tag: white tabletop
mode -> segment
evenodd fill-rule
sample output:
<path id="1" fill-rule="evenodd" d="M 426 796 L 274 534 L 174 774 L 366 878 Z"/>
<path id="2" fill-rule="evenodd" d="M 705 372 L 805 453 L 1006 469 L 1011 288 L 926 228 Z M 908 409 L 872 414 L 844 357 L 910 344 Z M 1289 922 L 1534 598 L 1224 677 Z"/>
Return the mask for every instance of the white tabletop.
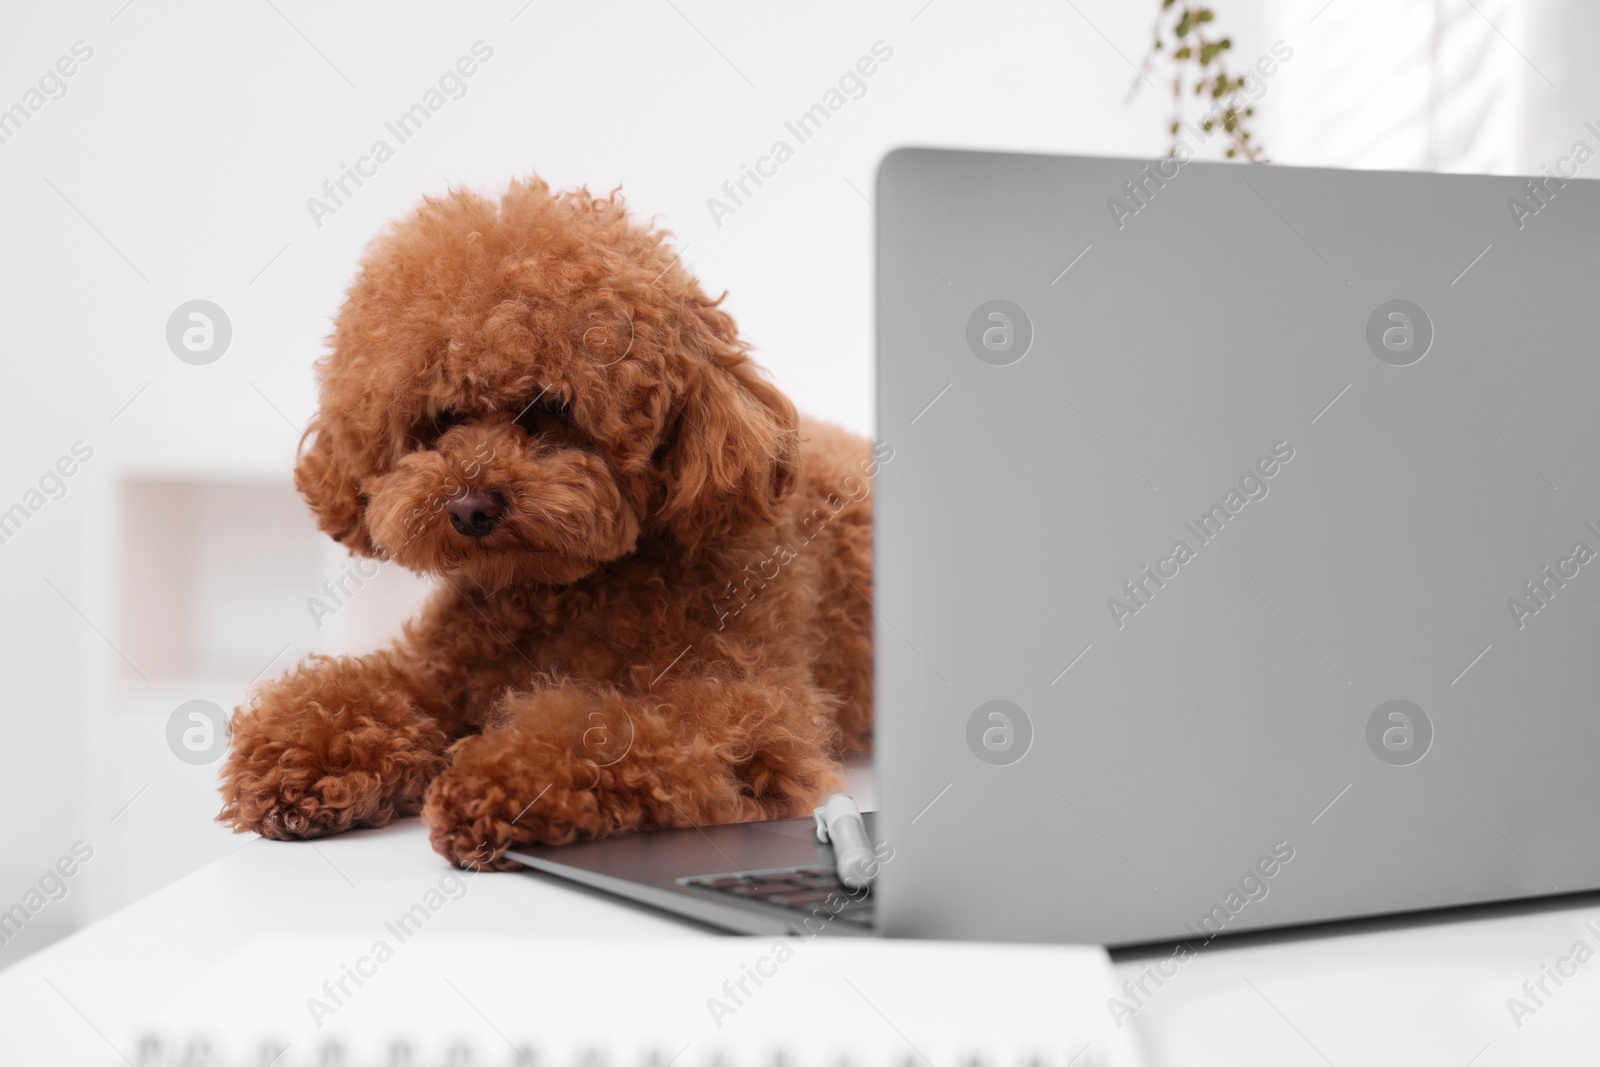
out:
<path id="1" fill-rule="evenodd" d="M 1149 976 L 1130 1021 L 1157 1065 L 1440 1064 L 1450 1067 L 1597 1062 L 1600 1047 L 1600 961 L 1570 958 L 1579 942 L 1600 951 L 1600 903 L 1591 897 L 1522 908 L 1372 924 L 1358 930 L 1210 944 L 1157 987 Z M 424 826 L 411 819 L 384 829 L 295 844 L 251 839 L 233 853 L 0 973 L 0 1064 L 104 1063 L 110 1051 L 102 1035 L 121 1032 L 187 978 L 263 933 L 378 933 L 454 870 L 428 847 Z M 699 927 L 537 873 L 475 875 L 429 919 L 429 929 L 441 935 L 502 934 L 627 940 L 708 936 Z M 1168 953 L 1119 959 L 1117 980 L 1135 983 Z M 1547 996 L 1536 1006 L 1521 987 L 1565 958 L 1563 986 L 1546 977 Z M 1535 1010 L 1514 1020 L 1506 1000 L 1519 996 Z"/>
<path id="2" fill-rule="evenodd" d="M 109 1049 L 100 1035 L 122 1032 L 194 973 L 264 933 L 371 933 L 376 936 L 448 876 L 461 874 L 431 849 L 421 820 L 411 819 L 383 828 L 307 842 L 279 842 L 253 837 L 235 852 L 0 972 L 0 1065 L 104 1063 Z M 623 939 L 705 936 L 698 927 L 535 872 L 472 875 L 457 900 L 444 893 L 445 903 L 429 921 L 430 935 L 496 934 Z"/>
<path id="3" fill-rule="evenodd" d="M 1593 895 L 1395 918 L 1201 944 L 1193 958 L 1180 965 L 1171 962 L 1172 950 L 1116 954 L 1117 981 L 1143 984 L 1149 995 L 1135 988 L 1142 1004 L 1123 994 L 1152 1063 L 1207 1067 L 1392 1064 L 1491 1067 L 1515 1064 L 1600 1064 L 1600 960 L 1600 897 Z M 1160 987 L 1145 973 L 1158 965 L 1173 976 Z M 1560 964 L 1560 983 L 1545 975 L 1544 966 Z M 1522 986 L 1544 979 L 1545 993 L 1532 986 L 1537 1003 Z M 1532 1011 L 1511 1010 L 1513 996 Z"/>

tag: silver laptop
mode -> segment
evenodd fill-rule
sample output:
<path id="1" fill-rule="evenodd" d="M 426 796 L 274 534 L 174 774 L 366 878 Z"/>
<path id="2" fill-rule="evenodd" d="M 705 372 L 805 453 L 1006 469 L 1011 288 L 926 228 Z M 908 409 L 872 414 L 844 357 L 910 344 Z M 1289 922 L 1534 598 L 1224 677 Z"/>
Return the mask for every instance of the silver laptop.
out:
<path id="1" fill-rule="evenodd" d="M 825 932 L 1134 944 L 1600 888 L 1600 450 L 1591 440 L 1600 369 L 1592 312 L 1600 276 L 1600 190 L 1595 183 L 901 149 L 882 162 L 877 185 L 878 436 L 895 447 L 876 482 L 877 836 L 894 850 L 854 923 L 828 921 Z M 803 929 L 805 870 L 822 890 L 827 858 L 805 822 L 686 831 L 517 854 L 526 862 L 734 929 Z M 758 871 L 779 880 L 765 898 L 737 878 Z"/>

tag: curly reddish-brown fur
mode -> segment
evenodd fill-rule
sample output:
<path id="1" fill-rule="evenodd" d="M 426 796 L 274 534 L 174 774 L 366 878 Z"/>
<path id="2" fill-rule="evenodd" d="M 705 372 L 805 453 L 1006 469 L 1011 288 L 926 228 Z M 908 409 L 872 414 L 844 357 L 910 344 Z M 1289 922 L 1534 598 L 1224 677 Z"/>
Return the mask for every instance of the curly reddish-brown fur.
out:
<path id="1" fill-rule="evenodd" d="M 233 718 L 220 821 L 275 838 L 311 837 L 423 812 L 436 850 L 460 864 L 512 867 L 504 852 L 520 842 L 563 843 L 644 829 L 801 815 L 838 785 L 838 756 L 871 745 L 870 481 L 885 453 L 838 429 L 804 420 L 750 360 L 730 316 L 705 295 L 656 230 L 630 219 L 617 195 L 554 194 L 538 179 L 514 183 L 498 204 L 465 192 L 430 201 L 374 242 L 337 318 L 329 354 L 318 365 L 322 399 L 294 475 L 321 528 L 353 551 L 437 577 L 436 592 L 391 648 L 362 658 L 315 657 L 263 688 Z M 500 511 L 489 533 L 470 537 L 450 522 L 448 503 L 466 493 L 487 494 Z"/>

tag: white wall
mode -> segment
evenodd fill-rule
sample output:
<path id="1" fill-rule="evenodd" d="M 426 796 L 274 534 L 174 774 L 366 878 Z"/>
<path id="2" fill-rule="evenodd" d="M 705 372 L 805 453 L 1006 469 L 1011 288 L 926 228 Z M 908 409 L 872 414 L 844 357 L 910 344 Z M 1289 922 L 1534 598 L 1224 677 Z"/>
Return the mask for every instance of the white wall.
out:
<path id="1" fill-rule="evenodd" d="M 0 150 L 0 199 L 7 207 L 0 253 L 0 343 L 8 386 L 0 433 L 0 511 L 13 504 L 79 439 L 95 454 L 0 552 L 0 811 L 0 910 L 10 906 L 79 838 L 97 847 L 65 900 L 49 905 L 18 943 L 0 948 L 0 967 L 36 944 L 235 845 L 207 826 L 215 767 L 189 767 L 165 751 L 164 716 L 184 698 L 239 702 L 259 664 L 288 644 L 274 671 L 308 648 L 368 644 L 416 590 L 397 577 L 333 635 L 301 618 L 304 601 L 339 565 L 284 487 L 297 435 L 315 404 L 310 369 L 364 241 L 420 196 L 459 182 L 488 191 L 532 170 L 558 185 L 622 186 L 638 213 L 659 216 L 711 291 L 722 291 L 762 359 L 803 409 L 867 433 L 872 426 L 870 239 L 873 166 L 889 147 L 910 143 L 1118 155 L 1157 155 L 1168 101 L 1147 90 L 1124 103 L 1158 0 L 741 4 L 726 0 L 641 0 L 635 3 L 314 4 L 305 0 L 13 5 L 0 16 L 0 108 L 10 105 L 79 40 L 94 53 Z M 1268 146 L 1279 161 L 1428 166 L 1416 145 L 1437 123 L 1415 121 L 1375 153 L 1358 126 L 1327 138 L 1347 103 L 1379 112 L 1435 106 L 1416 72 L 1389 82 L 1385 65 L 1358 61 L 1398 24 L 1376 0 L 1341 0 L 1311 23 L 1317 3 L 1215 0 L 1246 61 L 1283 36 L 1299 48 L 1263 103 Z M 894 57 L 745 207 L 716 224 L 705 203 L 881 39 Z M 339 210 L 316 226 L 306 204 L 479 39 L 494 57 Z M 1594 80 L 1559 18 L 1480 0 L 1555 79 Z M 233 322 L 232 347 L 208 367 L 179 362 L 164 341 L 168 314 L 194 297 L 218 303 Z M 1517 111 L 1490 134 L 1497 167 L 1528 158 Z M 1516 83 L 1520 110 L 1547 100 L 1515 61 L 1494 76 Z M 1537 158 L 1564 141 L 1569 122 L 1540 113 Z M 118 486 L 136 479 L 164 486 L 123 501 Z M 1432 24 L 1419 8 L 1404 31 L 1415 36 Z M 257 515 L 246 525 L 193 509 Z"/>

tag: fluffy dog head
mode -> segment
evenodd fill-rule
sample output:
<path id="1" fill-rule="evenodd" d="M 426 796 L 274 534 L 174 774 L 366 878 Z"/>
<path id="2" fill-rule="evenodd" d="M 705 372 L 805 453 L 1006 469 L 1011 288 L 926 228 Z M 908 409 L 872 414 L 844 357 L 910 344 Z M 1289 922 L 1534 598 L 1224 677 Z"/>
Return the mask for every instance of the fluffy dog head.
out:
<path id="1" fill-rule="evenodd" d="M 513 184 L 498 204 L 465 191 L 431 200 L 372 243 L 335 323 L 330 353 L 317 364 L 322 404 L 304 440 L 294 479 L 323 530 L 352 550 L 493 590 L 518 582 L 569 583 L 637 549 L 642 539 L 668 538 L 690 548 L 772 519 L 775 506 L 796 480 L 798 435 L 795 410 L 749 360 L 732 320 L 678 263 L 663 233 L 630 220 L 619 197 L 596 198 L 584 191 L 555 194 L 534 178 Z"/>

